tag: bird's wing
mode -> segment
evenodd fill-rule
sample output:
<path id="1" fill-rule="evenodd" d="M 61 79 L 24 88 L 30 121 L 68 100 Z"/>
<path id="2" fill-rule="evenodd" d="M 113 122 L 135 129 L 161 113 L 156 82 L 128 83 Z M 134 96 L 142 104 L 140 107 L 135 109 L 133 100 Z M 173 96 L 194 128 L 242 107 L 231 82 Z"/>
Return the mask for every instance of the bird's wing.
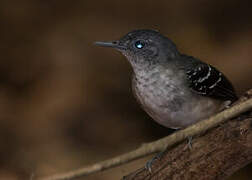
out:
<path id="1" fill-rule="evenodd" d="M 237 98 L 236 94 L 232 85 L 224 75 L 215 68 L 212 66 L 204 63 L 200 63 L 192 68 L 186 72 L 190 87 L 192 88 L 192 90 L 199 94 L 206 96 L 212 97 L 218 99 L 235 101 Z"/>

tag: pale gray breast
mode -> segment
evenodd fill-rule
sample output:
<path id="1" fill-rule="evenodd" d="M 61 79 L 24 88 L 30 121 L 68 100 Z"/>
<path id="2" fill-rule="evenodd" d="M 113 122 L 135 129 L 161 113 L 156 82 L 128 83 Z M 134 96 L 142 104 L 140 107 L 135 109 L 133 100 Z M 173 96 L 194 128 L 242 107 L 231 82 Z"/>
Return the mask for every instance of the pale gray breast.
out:
<path id="1" fill-rule="evenodd" d="M 136 97 L 146 112 L 150 114 L 154 119 L 160 123 L 165 118 L 161 117 L 164 114 L 170 113 L 170 111 L 174 112 L 180 110 L 183 103 L 184 103 L 184 99 L 182 97 L 186 94 L 186 90 L 182 82 L 182 74 L 177 73 L 175 76 L 172 71 L 168 70 L 160 69 L 156 69 L 148 72 L 142 72 L 142 74 L 135 75 L 132 80 L 133 84 L 132 83 L 134 93 Z"/>
<path id="2" fill-rule="evenodd" d="M 156 121 L 161 124 L 167 127 L 173 128 L 177 128 L 184 127 L 198 121 L 203 118 L 207 117 L 217 110 L 215 106 L 214 107 L 214 102 L 209 98 L 201 96 L 194 94 L 186 85 L 185 80 L 185 75 L 183 72 L 177 71 L 175 75 L 174 72 L 168 69 L 160 69 L 154 69 L 148 72 L 141 72 L 140 74 L 133 76 L 132 83 L 134 93 L 139 102 L 142 106 L 145 111 Z"/>

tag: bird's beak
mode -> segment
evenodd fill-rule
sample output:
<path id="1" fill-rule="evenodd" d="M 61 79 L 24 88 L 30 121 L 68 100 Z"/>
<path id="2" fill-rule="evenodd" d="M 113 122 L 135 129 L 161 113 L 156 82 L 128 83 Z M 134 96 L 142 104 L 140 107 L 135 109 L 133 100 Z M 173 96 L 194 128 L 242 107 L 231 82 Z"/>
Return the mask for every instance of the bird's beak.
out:
<path id="1" fill-rule="evenodd" d="M 120 50 L 124 50 L 127 48 L 123 47 L 125 46 L 119 45 L 119 41 L 104 42 L 102 42 L 98 41 L 98 42 L 93 43 L 98 46 L 106 47 L 110 47 L 115 48 Z"/>

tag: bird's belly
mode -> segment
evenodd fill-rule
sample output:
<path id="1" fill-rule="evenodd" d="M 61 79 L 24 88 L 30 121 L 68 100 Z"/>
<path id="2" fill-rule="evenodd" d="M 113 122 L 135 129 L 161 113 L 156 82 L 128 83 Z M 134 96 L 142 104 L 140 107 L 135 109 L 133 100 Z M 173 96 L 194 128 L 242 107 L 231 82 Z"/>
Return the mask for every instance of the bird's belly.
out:
<path id="1" fill-rule="evenodd" d="M 136 97 L 139 101 L 145 111 L 156 121 L 160 124 L 167 127 L 177 129 L 186 127 L 192 124 L 209 117 L 213 114 L 219 109 L 218 102 L 207 97 L 202 96 L 195 94 L 187 94 L 192 93 L 187 90 L 182 89 L 178 89 L 173 86 L 168 87 L 170 88 L 158 88 L 160 87 L 150 88 L 146 87 L 142 89 L 136 88 L 135 91 Z"/>

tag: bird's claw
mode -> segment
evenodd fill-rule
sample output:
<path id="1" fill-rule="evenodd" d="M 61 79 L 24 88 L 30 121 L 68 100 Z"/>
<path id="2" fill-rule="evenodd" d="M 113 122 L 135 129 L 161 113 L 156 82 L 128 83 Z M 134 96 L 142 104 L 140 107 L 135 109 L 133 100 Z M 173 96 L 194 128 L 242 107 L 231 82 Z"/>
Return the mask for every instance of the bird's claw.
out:
<path id="1" fill-rule="evenodd" d="M 157 159 L 153 158 L 151 160 L 147 161 L 147 163 L 145 165 L 145 169 L 148 170 L 149 173 L 152 173 L 152 168 L 151 170 L 152 163 Z"/>
<path id="2" fill-rule="evenodd" d="M 147 161 L 147 163 L 145 165 L 145 169 L 147 169 L 151 174 L 152 172 L 152 168 L 151 168 L 154 161 L 159 160 L 160 160 L 163 155 L 164 151 L 157 153 L 151 160 Z"/>
<path id="3" fill-rule="evenodd" d="M 192 136 L 189 136 L 188 139 L 188 144 L 187 145 L 190 150 L 192 149 Z"/>
<path id="4" fill-rule="evenodd" d="M 185 147 L 184 148 L 185 151 L 187 149 L 192 150 L 192 136 L 188 136 L 187 139 L 188 142 L 187 143 Z"/>

